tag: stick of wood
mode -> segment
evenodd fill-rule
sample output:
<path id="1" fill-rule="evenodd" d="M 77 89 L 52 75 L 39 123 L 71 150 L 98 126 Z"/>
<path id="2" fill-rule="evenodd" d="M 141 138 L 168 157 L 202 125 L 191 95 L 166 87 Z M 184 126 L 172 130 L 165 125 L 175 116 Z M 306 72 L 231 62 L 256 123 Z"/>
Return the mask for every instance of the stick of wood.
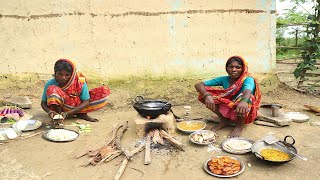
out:
<path id="1" fill-rule="evenodd" d="M 121 175 L 123 174 L 127 165 L 129 161 L 125 156 L 120 167 L 118 171 L 114 177 L 113 179 L 116 180 L 120 180 Z"/>
<path id="2" fill-rule="evenodd" d="M 118 149 L 122 151 L 124 154 L 125 149 L 121 147 L 121 139 L 125 131 L 127 130 L 128 126 L 128 121 L 127 121 L 123 123 L 122 127 L 118 130 L 115 141 L 115 144 L 117 148 Z"/>
<path id="3" fill-rule="evenodd" d="M 114 158 L 120 155 L 121 155 L 121 151 L 115 151 L 110 153 L 108 155 L 102 159 L 99 163 L 100 164 L 108 159 L 112 157 L 113 158 L 108 161 L 110 161 Z"/>
<path id="4" fill-rule="evenodd" d="M 179 149 L 183 151 L 185 151 L 184 149 L 184 145 L 179 141 L 175 139 L 166 132 L 164 130 L 160 129 L 160 133 L 162 136 L 170 141 L 170 143 Z"/>
<path id="5" fill-rule="evenodd" d="M 114 180 L 119 180 L 121 176 L 124 172 L 127 165 L 132 156 L 144 149 L 145 143 L 146 142 L 141 143 L 138 147 L 127 153 L 129 155 L 124 158 L 120 167 L 114 178 Z"/>
<path id="6" fill-rule="evenodd" d="M 114 128 L 112 130 L 112 136 L 108 143 L 105 145 L 108 146 L 110 144 L 114 143 L 114 141 L 116 137 L 118 129 L 121 128 L 121 125 L 117 123 L 118 124 L 114 125 Z"/>
<path id="7" fill-rule="evenodd" d="M 148 133 L 149 134 L 150 134 L 151 139 L 152 137 L 152 142 L 155 144 L 159 143 L 157 141 L 157 137 L 155 137 L 155 130 L 157 129 L 154 128 L 152 129 L 150 129 Z"/>
<path id="8" fill-rule="evenodd" d="M 121 155 L 122 153 L 121 154 L 120 150 L 118 154 L 114 154 L 105 160 L 105 162 L 108 162 Z"/>
<path id="9" fill-rule="evenodd" d="M 162 136 L 160 136 L 159 128 L 158 130 L 157 128 L 154 132 L 154 137 L 152 138 L 155 138 L 157 142 L 163 145 L 164 145 L 164 142 Z"/>
<path id="10" fill-rule="evenodd" d="M 88 154 L 88 150 L 87 152 L 82 153 L 78 155 L 76 155 L 76 159 L 78 159 Z"/>
<path id="11" fill-rule="evenodd" d="M 145 142 L 142 142 L 140 145 L 131 151 L 127 153 L 126 154 L 127 159 L 130 160 L 132 156 L 141 151 L 145 148 Z"/>
<path id="12" fill-rule="evenodd" d="M 144 164 L 147 165 L 151 163 L 151 154 L 150 156 L 151 152 L 150 154 L 151 149 L 150 151 L 151 140 L 151 136 L 148 132 L 146 139 L 145 148 L 145 159 Z"/>

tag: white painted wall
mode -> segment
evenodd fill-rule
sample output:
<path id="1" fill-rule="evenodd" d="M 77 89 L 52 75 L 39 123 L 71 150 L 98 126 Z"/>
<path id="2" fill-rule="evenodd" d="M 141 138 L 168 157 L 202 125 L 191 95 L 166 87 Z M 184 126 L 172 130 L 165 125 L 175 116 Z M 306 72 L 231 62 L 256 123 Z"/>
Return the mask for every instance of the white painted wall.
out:
<path id="1" fill-rule="evenodd" d="M 217 74 L 225 71 L 224 66 L 226 59 L 232 55 L 240 55 L 248 60 L 251 72 L 270 73 L 275 67 L 275 31 L 276 27 L 275 6 L 275 0 L 200 0 L 196 1 L 184 0 L 161 0 L 155 1 L 143 0 L 24 0 L 0 0 L 0 51 L 1 55 L 0 64 L 0 74 L 21 72 L 52 73 L 54 62 L 60 58 L 67 58 L 77 62 L 79 68 L 84 71 L 112 78 L 113 77 L 150 74 L 157 75 L 176 76 L 213 73 Z"/>

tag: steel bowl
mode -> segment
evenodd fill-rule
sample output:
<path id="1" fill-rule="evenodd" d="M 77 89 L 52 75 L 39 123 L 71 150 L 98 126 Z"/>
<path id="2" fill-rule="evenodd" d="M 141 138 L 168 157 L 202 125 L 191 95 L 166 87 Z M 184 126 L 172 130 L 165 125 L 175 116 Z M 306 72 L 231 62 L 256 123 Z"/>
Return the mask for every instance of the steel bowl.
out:
<path id="1" fill-rule="evenodd" d="M 206 125 L 206 123 L 202 121 L 199 121 L 191 120 L 189 121 L 182 121 L 177 124 L 177 128 L 181 131 L 185 133 L 191 133 L 201 130 L 205 129 Z M 193 126 L 191 125 L 196 124 L 200 125 L 200 127 L 196 129 L 190 130 L 182 127 L 185 126 Z"/>

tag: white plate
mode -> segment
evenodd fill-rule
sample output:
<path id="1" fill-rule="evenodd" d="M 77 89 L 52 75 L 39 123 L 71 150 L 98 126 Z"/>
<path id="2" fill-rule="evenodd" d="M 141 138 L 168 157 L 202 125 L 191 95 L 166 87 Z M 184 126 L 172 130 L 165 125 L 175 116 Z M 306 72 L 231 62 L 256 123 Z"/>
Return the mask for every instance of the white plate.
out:
<path id="1" fill-rule="evenodd" d="M 194 132 L 189 135 L 189 137 L 190 141 L 196 144 L 203 145 L 208 145 L 214 142 L 216 142 L 216 141 L 219 137 L 220 136 L 212 131 L 208 130 L 200 130 L 195 132 Z M 193 136 L 197 134 L 202 134 L 204 133 L 209 133 L 213 135 L 214 135 L 214 137 L 211 141 L 207 142 L 203 142 L 203 143 L 198 142 L 193 139 Z"/>
<path id="2" fill-rule="evenodd" d="M 223 147 L 221 148 L 227 152 L 234 154 L 244 154 L 250 152 L 251 152 L 251 148 L 254 143 L 254 141 L 250 139 L 246 138 L 239 137 L 237 138 L 229 138 L 222 142 L 221 146 Z M 230 148 L 232 147 L 227 146 L 228 143 L 234 140 L 237 140 L 246 141 L 250 143 L 251 145 L 251 147 L 246 149 L 240 150 Z"/>
<path id="3" fill-rule="evenodd" d="M 240 163 L 240 171 L 234 174 L 230 175 L 224 175 L 216 174 L 210 171 L 210 169 L 208 167 L 208 162 L 213 158 L 208 159 L 204 164 L 204 169 L 208 174 L 218 177 L 232 177 L 240 175 L 245 169 L 245 165 L 242 160 L 241 160 L 238 158 L 230 156 L 227 156 L 233 159 L 238 160 Z M 219 158 L 223 156 L 215 156 L 217 157 L 212 157 L 215 158 Z"/>
<path id="4" fill-rule="evenodd" d="M 41 121 L 31 119 L 29 120 L 22 120 L 18 121 L 12 125 L 12 128 L 19 129 L 17 130 L 24 131 L 29 131 L 37 129 L 40 127 L 41 127 L 42 123 Z"/>
<path id="5" fill-rule="evenodd" d="M 66 129 L 51 129 L 43 133 L 45 138 L 51 141 L 58 142 L 67 142 L 75 140 L 79 135 L 79 133 L 75 131 Z"/>
<path id="6" fill-rule="evenodd" d="M 14 139 L 20 136 L 21 135 L 21 131 L 18 130 L 13 128 L 0 128 L 0 141 L 5 141 L 10 139 Z M 12 136 L 13 135 L 15 136 Z"/>
<path id="7" fill-rule="evenodd" d="M 308 115 L 298 112 L 288 112 L 285 114 L 290 120 L 291 118 L 293 122 L 304 122 L 308 121 L 310 117 Z"/>

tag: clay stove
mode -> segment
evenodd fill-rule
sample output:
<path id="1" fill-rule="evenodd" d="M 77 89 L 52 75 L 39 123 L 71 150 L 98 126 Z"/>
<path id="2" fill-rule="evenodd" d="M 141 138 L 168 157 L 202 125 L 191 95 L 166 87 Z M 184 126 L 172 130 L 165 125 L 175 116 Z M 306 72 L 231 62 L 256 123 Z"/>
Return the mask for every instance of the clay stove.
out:
<path id="1" fill-rule="evenodd" d="M 158 129 L 162 129 L 168 133 L 168 134 L 172 134 L 175 132 L 175 128 L 174 124 L 175 120 L 174 115 L 170 112 L 166 113 L 168 114 L 162 114 L 157 117 L 158 118 L 153 119 L 149 119 L 140 115 L 138 112 L 135 118 L 134 116 L 134 120 L 136 127 L 136 132 L 139 137 L 143 137 L 148 133 L 150 129 L 156 128 Z"/>

